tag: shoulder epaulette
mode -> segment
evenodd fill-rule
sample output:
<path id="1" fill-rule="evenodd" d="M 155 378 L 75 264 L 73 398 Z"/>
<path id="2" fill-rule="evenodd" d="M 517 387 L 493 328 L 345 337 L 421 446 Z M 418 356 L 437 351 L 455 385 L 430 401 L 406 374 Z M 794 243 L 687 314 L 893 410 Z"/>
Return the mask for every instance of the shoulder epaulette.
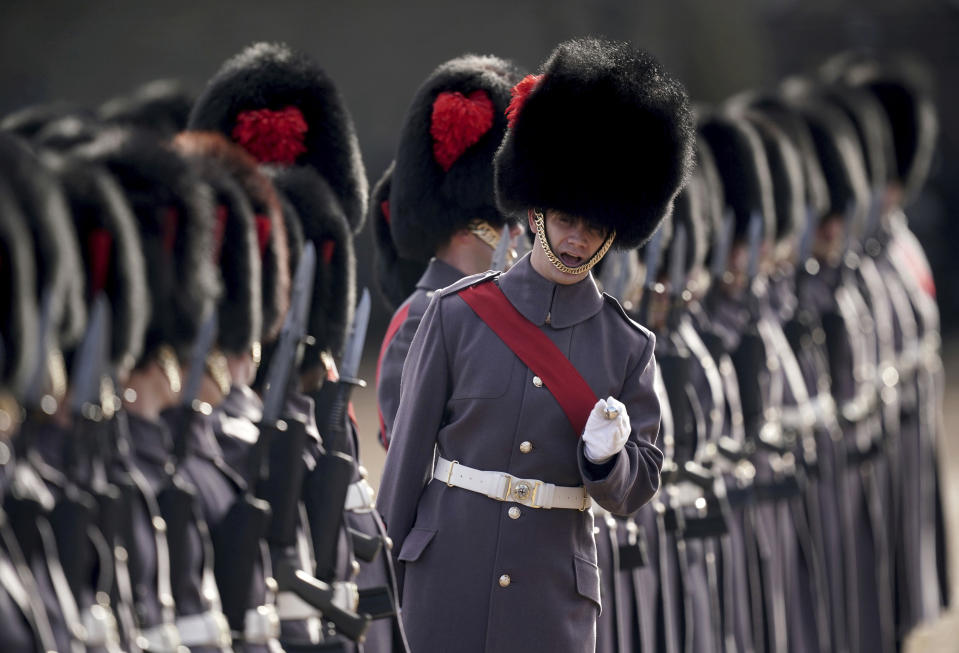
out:
<path id="1" fill-rule="evenodd" d="M 467 288 L 494 278 L 500 275 L 501 271 L 494 271 L 490 270 L 485 272 L 465 277 L 446 287 L 436 291 L 437 295 L 446 296 L 457 293 Z"/>
<path id="2" fill-rule="evenodd" d="M 602 293 L 603 297 L 606 302 L 615 309 L 615 310 L 626 322 L 629 325 L 634 329 L 647 337 L 651 337 L 652 333 L 646 328 L 631 318 L 616 298 L 604 292 Z"/>

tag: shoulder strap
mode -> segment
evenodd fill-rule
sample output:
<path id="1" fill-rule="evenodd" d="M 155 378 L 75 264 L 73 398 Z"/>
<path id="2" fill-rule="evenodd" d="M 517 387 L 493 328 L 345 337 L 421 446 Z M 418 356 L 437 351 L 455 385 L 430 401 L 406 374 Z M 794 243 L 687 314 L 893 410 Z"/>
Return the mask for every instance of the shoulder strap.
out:
<path id="1" fill-rule="evenodd" d="M 525 318 L 508 300 L 496 283 L 482 283 L 467 288 L 458 294 L 486 325 L 490 327 L 515 355 L 527 365 L 543 382 L 560 405 L 577 435 L 581 435 L 589 415 L 598 398 L 573 365 L 556 345 L 534 324 Z"/>
<path id="2" fill-rule="evenodd" d="M 381 345 L 377 363 L 376 374 L 376 387 L 379 388 L 381 369 L 383 361 L 386 351 L 409 314 L 411 301 L 406 301 L 397 311 L 393 316 L 391 320 Z M 379 437 L 384 448 L 388 448 L 389 442 L 387 439 L 385 429 L 385 421 L 378 402 L 377 407 L 380 430 Z"/>

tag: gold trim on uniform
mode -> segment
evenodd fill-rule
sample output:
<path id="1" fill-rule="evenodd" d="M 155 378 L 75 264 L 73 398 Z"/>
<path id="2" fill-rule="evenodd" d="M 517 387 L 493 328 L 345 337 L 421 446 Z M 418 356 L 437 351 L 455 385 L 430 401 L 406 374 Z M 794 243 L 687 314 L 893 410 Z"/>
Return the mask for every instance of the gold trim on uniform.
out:
<path id="1" fill-rule="evenodd" d="M 567 274 L 578 275 L 588 272 L 592 268 L 603 258 L 610 248 L 615 238 L 615 231 L 612 231 L 598 251 L 585 263 L 574 268 L 565 265 L 553 252 L 546 236 L 545 221 L 544 215 L 540 210 L 534 209 L 533 212 L 535 224 L 541 245 L 548 260 L 560 271 Z"/>
<path id="2" fill-rule="evenodd" d="M 157 350 L 156 359 L 173 393 L 178 394 L 181 390 L 181 378 L 178 360 L 171 345 L 162 345 Z"/>
<path id="3" fill-rule="evenodd" d="M 221 351 L 212 351 L 207 357 L 205 361 L 205 369 L 218 388 L 221 394 L 225 397 L 229 394 L 232 383 L 232 379 L 226 357 Z"/>

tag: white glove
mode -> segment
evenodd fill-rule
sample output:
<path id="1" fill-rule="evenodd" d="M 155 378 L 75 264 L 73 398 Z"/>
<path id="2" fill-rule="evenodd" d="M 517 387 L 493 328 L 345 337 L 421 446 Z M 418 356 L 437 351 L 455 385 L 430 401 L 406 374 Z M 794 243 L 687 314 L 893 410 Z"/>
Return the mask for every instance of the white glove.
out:
<path id="1" fill-rule="evenodd" d="M 588 459 L 595 464 L 605 463 L 623 448 L 629 436 L 631 429 L 629 417 L 624 404 L 610 396 L 606 399 L 599 399 L 595 405 L 589 416 L 582 436 L 585 446 L 585 454 Z"/>

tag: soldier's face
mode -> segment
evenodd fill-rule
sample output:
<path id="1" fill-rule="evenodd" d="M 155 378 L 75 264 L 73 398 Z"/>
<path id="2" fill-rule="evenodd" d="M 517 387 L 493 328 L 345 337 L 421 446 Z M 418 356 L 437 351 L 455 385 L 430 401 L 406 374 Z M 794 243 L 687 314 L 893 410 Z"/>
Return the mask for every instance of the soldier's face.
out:
<path id="1" fill-rule="evenodd" d="M 552 252 L 568 267 L 577 267 L 586 263 L 602 246 L 608 234 L 606 230 L 588 222 L 581 218 L 550 209 L 545 209 L 546 232 Z M 550 263 L 541 247 L 535 244 L 532 253 L 534 269 L 555 283 L 570 285 L 578 282 L 587 276 L 588 271 L 577 275 L 562 272 Z M 531 229 L 535 231 L 536 227 L 531 213 L 529 220 Z"/>

